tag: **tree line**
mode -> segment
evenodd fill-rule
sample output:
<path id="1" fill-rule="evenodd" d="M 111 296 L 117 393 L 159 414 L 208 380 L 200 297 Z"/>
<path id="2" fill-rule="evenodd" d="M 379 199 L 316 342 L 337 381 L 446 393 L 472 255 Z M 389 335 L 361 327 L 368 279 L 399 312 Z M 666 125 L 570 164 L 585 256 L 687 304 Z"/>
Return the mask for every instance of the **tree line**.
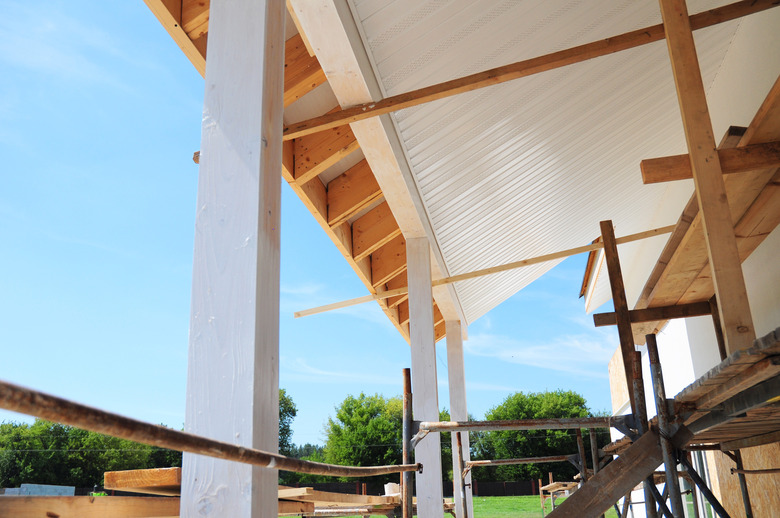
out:
<path id="1" fill-rule="evenodd" d="M 102 484 L 103 473 L 107 471 L 181 466 L 182 456 L 180 452 L 144 445 L 38 419 L 32 424 L 0 423 L 0 487 L 16 487 L 23 483 L 53 484 L 86 487 Z M 279 412 L 279 452 L 286 456 L 333 464 L 360 466 L 399 464 L 402 459 L 402 398 L 361 394 L 347 397 L 335 409 L 335 415 L 324 424 L 325 445 L 295 445 L 292 441 L 292 425 L 298 410 L 291 397 L 281 388 Z M 528 431 L 471 432 L 471 459 L 495 459 L 570 454 L 578 452 L 574 430 Z M 486 413 L 485 420 L 529 419 L 583 417 L 592 416 L 583 397 L 570 390 L 533 393 L 514 393 Z M 557 480 L 571 479 L 577 471 L 568 462 L 475 468 L 473 474 L 477 480 L 511 481 L 541 478 L 552 471 Z M 340 479 L 280 471 L 280 483 L 290 485 L 333 481 Z M 441 432 L 442 468 L 444 480 L 452 480 L 451 434 Z M 607 430 L 599 430 L 599 447 L 610 442 Z M 449 421 L 449 412 L 442 410 L 440 420 Z M 389 475 L 381 481 L 397 481 L 398 475 Z M 588 434 L 583 435 L 589 452 Z"/>

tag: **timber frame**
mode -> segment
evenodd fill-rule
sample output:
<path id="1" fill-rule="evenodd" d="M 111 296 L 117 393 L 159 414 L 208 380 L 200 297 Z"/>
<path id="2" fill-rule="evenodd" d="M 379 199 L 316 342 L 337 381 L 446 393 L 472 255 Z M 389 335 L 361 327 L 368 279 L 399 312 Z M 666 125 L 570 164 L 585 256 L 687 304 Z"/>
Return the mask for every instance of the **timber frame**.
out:
<path id="1" fill-rule="evenodd" d="M 266 25 L 259 30 L 221 4 L 212 13 L 210 0 L 143 0 L 198 71 L 217 88 L 208 89 L 206 108 L 232 98 L 228 109 L 241 119 L 242 103 L 218 73 L 227 70 L 263 94 L 252 102 L 250 165 L 227 153 L 224 135 L 204 124 L 204 148 L 196 154 L 204 181 L 218 186 L 216 194 L 204 187 L 201 195 L 218 206 L 222 188 L 252 193 L 238 226 L 259 237 L 256 253 L 245 263 L 206 217 L 198 222 L 188 401 L 189 434 L 165 430 L 90 409 L 4 383 L 0 387 L 3 406 L 128 437 L 220 459 L 210 465 L 193 456 L 184 472 L 156 474 L 169 483 L 123 486 L 171 495 L 177 478 L 182 494 L 181 515 L 194 515 L 196 502 L 217 500 L 196 483 L 201 473 L 249 481 L 250 502 L 237 513 L 242 516 L 310 515 L 321 494 L 287 487 L 273 493 L 274 473 L 257 467 L 343 474 L 403 473 L 405 487 L 415 470 L 420 517 L 440 517 L 444 511 L 438 432 L 451 429 L 458 498 L 453 509 L 458 518 L 471 516 L 469 431 L 491 429 L 576 429 L 578 453 L 564 456 L 580 470 L 580 489 L 548 516 L 599 516 L 623 498 L 623 517 L 631 503 L 626 497 L 637 484 L 644 484 L 646 515 L 682 517 L 679 464 L 720 516 L 728 514 L 697 473 L 686 452 L 704 448 L 728 452 L 742 483 L 746 514 L 752 512 L 739 449 L 780 443 L 780 328 L 757 340 L 742 264 L 780 223 L 780 76 L 747 128 L 732 127 L 717 145 L 692 32 L 779 6 L 777 0 L 745 0 L 689 16 L 685 0 L 659 0 L 663 23 L 397 94 L 382 97 L 380 87 L 361 75 L 363 56 L 354 48 L 346 31 L 324 35 L 310 29 L 338 18 L 338 9 L 302 9 L 303 0 L 246 2 Z M 676 224 L 618 238 L 611 220 L 600 221 L 600 236 L 589 245 L 451 276 L 420 195 L 394 150 L 396 134 L 387 114 L 661 41 L 666 41 L 688 154 L 647 158 L 638 165 L 646 185 L 692 178 L 696 187 Z M 416 464 L 360 468 L 330 466 L 285 458 L 274 453 L 275 392 L 278 387 L 278 234 L 278 176 L 287 181 L 370 293 L 359 301 L 375 301 L 411 347 L 412 369 L 404 381 L 404 460 L 414 449 Z M 630 408 L 628 415 L 584 421 L 510 422 L 468 422 L 462 343 L 467 324 L 455 284 L 580 253 L 591 252 L 581 295 L 598 274 L 595 252 L 603 256 L 615 311 L 594 316 L 595 325 L 616 325 Z M 667 398 L 656 335 L 669 319 L 711 315 L 722 362 L 672 398 Z M 226 336 L 201 338 L 212 331 L 197 309 L 230 306 L 226 291 L 213 295 L 209 282 L 210 252 L 222 251 L 239 272 L 228 271 L 249 303 L 235 311 L 236 326 L 247 327 L 237 348 L 250 357 L 252 366 L 240 382 L 254 393 L 244 401 L 239 393 L 220 392 L 230 361 L 208 372 Z M 671 233 L 632 310 L 628 300 L 617 245 Z M 232 405 L 243 445 L 210 439 L 210 392 Z M 453 422 L 439 423 L 435 346 L 447 337 Z M 591 454 L 589 470 L 581 429 L 615 426 L 627 437 Z M 374 503 L 386 514 L 400 505 L 406 518 L 413 513 L 409 486 L 399 498 L 380 500 L 343 498 L 366 515 Z M 243 38 L 262 40 L 237 67 L 227 67 L 233 29 Z M 147 515 L 172 515 L 178 512 L 178 500 L 137 501 Z M 239 186 L 226 186 L 218 171 L 243 168 L 263 174 Z M 127 501 L 111 509 L 81 501 L 57 502 L 57 510 L 72 505 L 96 515 L 127 512 Z M 654 394 L 645 396 L 641 354 L 635 347 L 646 343 Z M 250 464 L 235 478 L 225 460 Z M 492 464 L 552 461 L 548 459 L 494 459 Z M 656 468 L 664 464 L 665 493 L 658 492 Z M 656 402 L 656 418 L 648 419 L 647 400 Z M 330 49 L 320 43 L 329 36 L 340 41 Z M 348 72 L 319 65 L 326 58 Z M 289 20 L 286 39 L 281 25 L 267 20 Z M 248 72 L 260 66 L 264 80 Z M 340 302 L 310 313 L 346 305 Z M 247 426 L 236 415 L 250 415 Z"/>

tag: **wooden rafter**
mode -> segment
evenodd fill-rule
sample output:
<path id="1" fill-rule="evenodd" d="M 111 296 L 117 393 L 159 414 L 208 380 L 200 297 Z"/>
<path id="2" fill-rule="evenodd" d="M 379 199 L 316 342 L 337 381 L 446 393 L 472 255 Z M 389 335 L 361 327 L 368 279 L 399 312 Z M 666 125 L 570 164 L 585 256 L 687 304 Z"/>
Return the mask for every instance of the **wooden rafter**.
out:
<path id="1" fill-rule="evenodd" d="M 294 140 L 295 162 L 294 180 L 299 183 L 305 183 L 311 180 L 352 153 L 359 149 L 359 145 L 350 127 L 334 128 L 316 135 L 311 135 Z"/>
<path id="2" fill-rule="evenodd" d="M 285 44 L 285 65 L 284 88 L 284 107 L 288 106 L 327 81 L 326 77 L 316 58 L 309 54 L 301 34 L 296 34 L 287 40 Z"/>
<path id="3" fill-rule="evenodd" d="M 704 225 L 707 248 L 727 349 L 730 352 L 750 346 L 755 338 L 755 334 L 730 211 L 717 150 L 712 131 L 712 127 L 689 18 L 684 0 L 660 0 L 660 4 L 668 48 L 680 107 L 700 211 Z"/>
<path id="4" fill-rule="evenodd" d="M 181 17 L 181 26 L 190 39 L 194 41 L 207 34 L 208 30 L 210 4 L 210 0 L 183 0 L 181 3 L 182 16 Z"/>
<path id="5" fill-rule="evenodd" d="M 394 96 L 375 102 L 364 104 L 305 121 L 289 125 L 285 130 L 284 140 L 288 140 L 328 129 L 452 96 L 562 67 L 644 45 L 664 39 L 664 25 L 656 25 L 572 48 L 485 71 Z M 721 23 L 777 6 L 776 0 L 746 0 L 694 15 L 690 19 L 690 25 L 695 30 Z"/>
<path id="6" fill-rule="evenodd" d="M 327 186 L 328 206 L 328 223 L 332 226 L 340 224 L 366 208 L 378 200 L 382 198 L 382 192 L 367 161 L 363 159 L 338 177 L 329 182 Z"/>
<path id="7" fill-rule="evenodd" d="M 356 220 L 352 226 L 353 256 L 357 261 L 365 258 L 401 234 L 401 231 L 387 203 L 385 201 Z"/>
<path id="8" fill-rule="evenodd" d="M 386 283 L 391 279 L 398 275 L 406 269 L 406 244 L 403 236 L 397 236 L 373 253 L 371 266 L 372 272 L 372 282 L 375 287 Z"/>

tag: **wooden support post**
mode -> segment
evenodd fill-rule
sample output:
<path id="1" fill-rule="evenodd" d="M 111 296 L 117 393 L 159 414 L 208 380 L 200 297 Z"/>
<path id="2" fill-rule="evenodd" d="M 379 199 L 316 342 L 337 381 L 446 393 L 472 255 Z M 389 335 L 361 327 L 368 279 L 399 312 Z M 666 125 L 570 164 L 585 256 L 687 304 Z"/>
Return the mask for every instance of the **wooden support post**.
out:
<path id="1" fill-rule="evenodd" d="M 600 227 L 611 290 L 621 350 L 632 412 L 636 416 L 637 405 L 632 384 L 632 365 L 635 348 L 628 303 L 627 302 L 612 221 L 600 221 Z"/>
<path id="2" fill-rule="evenodd" d="M 580 459 L 580 472 L 582 483 L 588 482 L 587 463 L 584 445 L 582 434 L 580 429 L 576 429 L 576 440 L 578 448 L 578 452 Z"/>
<path id="3" fill-rule="evenodd" d="M 702 218 L 712 274 L 728 353 L 749 347 L 755 338 L 755 334 L 731 214 L 726 195 L 722 171 L 714 137 L 685 0 L 659 0 L 669 54 L 676 86 L 700 211 Z"/>
<path id="4" fill-rule="evenodd" d="M 433 311 L 433 302 L 431 282 L 430 247 L 426 238 L 409 238 L 407 242 L 407 276 L 409 289 L 410 329 L 412 364 L 413 411 L 415 420 L 423 420 L 439 419 Z M 440 518 L 443 514 L 443 499 L 440 446 L 440 433 L 432 432 L 415 446 L 415 461 L 423 464 L 423 472 L 416 476 L 417 498 L 417 513 L 420 518 Z"/>
<path id="5" fill-rule="evenodd" d="M 598 444 L 596 432 L 595 428 L 590 428 L 589 431 L 590 446 L 591 452 L 591 460 L 592 460 L 594 476 L 599 472 L 599 461 Z M 599 517 L 604 518 L 603 514 Z"/>
<path id="6" fill-rule="evenodd" d="M 641 360 L 641 353 L 637 351 L 632 353 L 632 371 L 633 389 L 636 400 L 636 411 L 634 415 L 638 423 L 638 431 L 640 435 L 644 434 L 647 435 L 649 429 L 647 416 Z M 650 518 L 657 518 L 657 513 L 655 503 L 655 499 L 653 495 L 654 483 L 652 473 L 643 483 L 646 515 Z"/>
<path id="7" fill-rule="evenodd" d="M 285 3 L 280 0 L 213 0 L 210 5 L 210 23 L 196 219 L 185 427 L 188 432 L 271 452 L 278 451 L 279 237 L 281 183 Z M 181 517 L 228 516 L 239 518 L 277 517 L 277 471 L 189 454 L 184 454 Z"/>
<path id="8" fill-rule="evenodd" d="M 463 336 L 460 321 L 446 321 L 446 338 L 450 403 L 451 419 L 455 421 L 468 421 L 468 416 L 466 398 L 465 375 L 463 352 Z M 464 479 L 465 489 L 465 514 L 462 508 L 464 504 L 459 498 L 455 497 L 456 511 L 456 517 L 473 516 L 473 497 L 471 487 L 472 476 L 470 470 Z M 468 432 L 462 434 L 461 444 L 462 442 L 461 455 L 464 463 L 470 462 L 470 444 Z M 456 433 L 451 433 L 452 440 L 453 462 L 456 457 Z M 454 491 L 460 491 L 460 482 L 453 476 Z"/>
<path id="9" fill-rule="evenodd" d="M 412 404 L 413 400 L 410 369 L 407 368 L 403 370 L 403 412 L 402 435 L 403 446 L 402 447 L 402 460 L 404 464 L 411 461 L 412 454 L 410 442 L 413 434 L 412 429 L 413 425 Z M 412 484 L 413 478 L 411 472 L 404 472 L 402 475 L 402 491 L 401 496 L 402 518 L 413 518 L 413 495 Z"/>

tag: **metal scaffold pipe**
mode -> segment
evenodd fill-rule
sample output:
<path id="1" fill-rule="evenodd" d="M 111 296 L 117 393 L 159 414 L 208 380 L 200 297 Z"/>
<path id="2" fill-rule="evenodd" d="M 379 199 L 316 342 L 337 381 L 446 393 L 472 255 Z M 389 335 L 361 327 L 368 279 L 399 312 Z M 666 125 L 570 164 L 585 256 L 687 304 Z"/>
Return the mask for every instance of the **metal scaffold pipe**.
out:
<path id="1" fill-rule="evenodd" d="M 588 417 L 582 418 L 538 419 L 495 421 L 456 421 L 434 422 L 419 422 L 420 431 L 434 432 L 465 431 L 525 430 L 541 430 L 595 428 L 610 428 L 617 420 L 613 417 Z"/>
<path id="2" fill-rule="evenodd" d="M 191 434 L 148 423 L 90 407 L 37 391 L 0 381 L 0 407 L 9 410 L 119 438 L 168 449 L 187 452 L 279 470 L 330 476 L 357 477 L 373 476 L 421 470 L 420 464 L 409 464 L 367 467 L 352 467 L 326 464 L 290 458 L 277 454 L 244 447 Z"/>

